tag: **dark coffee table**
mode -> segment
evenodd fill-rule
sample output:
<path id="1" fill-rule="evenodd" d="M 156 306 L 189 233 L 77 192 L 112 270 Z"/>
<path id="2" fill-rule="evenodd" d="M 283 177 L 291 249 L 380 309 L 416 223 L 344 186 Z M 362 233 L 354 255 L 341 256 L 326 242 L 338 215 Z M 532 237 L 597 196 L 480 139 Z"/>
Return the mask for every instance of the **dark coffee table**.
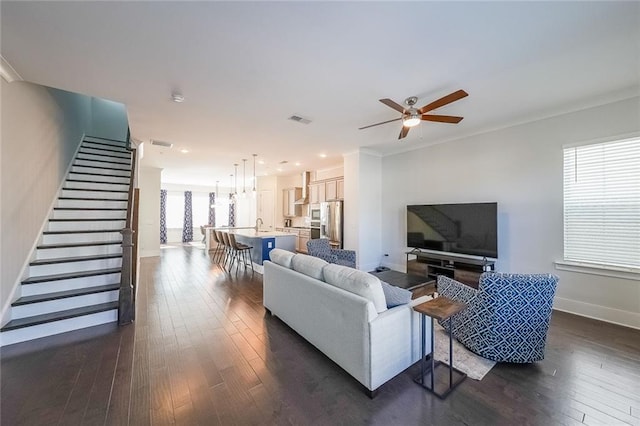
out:
<path id="1" fill-rule="evenodd" d="M 424 295 L 430 295 L 434 293 L 436 289 L 436 284 L 435 280 L 423 276 L 411 275 L 397 271 L 391 270 L 378 272 L 371 272 L 371 274 L 379 278 L 380 280 L 401 288 L 406 289 L 412 292 L 412 299 L 415 299 Z"/>

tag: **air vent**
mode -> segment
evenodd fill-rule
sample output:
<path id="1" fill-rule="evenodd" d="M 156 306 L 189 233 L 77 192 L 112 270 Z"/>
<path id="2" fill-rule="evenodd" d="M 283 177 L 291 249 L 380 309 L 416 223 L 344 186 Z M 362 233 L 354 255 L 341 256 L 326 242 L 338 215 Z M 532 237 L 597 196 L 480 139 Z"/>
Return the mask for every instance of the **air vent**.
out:
<path id="1" fill-rule="evenodd" d="M 293 115 L 288 118 L 290 120 L 304 124 L 308 124 L 312 122 L 310 121 L 312 120 L 305 118 L 295 115 Z"/>
<path id="2" fill-rule="evenodd" d="M 152 140 L 151 143 L 152 145 L 165 147 L 167 148 L 171 148 L 173 145 L 173 143 L 161 141 L 156 140 Z"/>

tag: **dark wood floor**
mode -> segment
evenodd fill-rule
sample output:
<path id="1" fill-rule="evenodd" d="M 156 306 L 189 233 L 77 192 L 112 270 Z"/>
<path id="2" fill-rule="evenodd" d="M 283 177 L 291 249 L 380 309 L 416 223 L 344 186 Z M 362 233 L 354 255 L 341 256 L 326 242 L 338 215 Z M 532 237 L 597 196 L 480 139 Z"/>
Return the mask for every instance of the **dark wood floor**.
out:
<path id="1" fill-rule="evenodd" d="M 467 380 L 443 402 L 411 382 L 415 366 L 384 385 L 376 399 L 369 400 L 358 383 L 275 317 L 267 316 L 262 306 L 261 276 L 230 275 L 211 263 L 203 250 L 191 247 L 164 249 L 162 257 L 142 260 L 136 324 L 124 327 L 102 326 L 1 349 L 1 425 L 140 425 L 325 424 L 436 425 L 459 424 L 475 425 L 640 424 L 640 331 L 557 312 L 553 315 L 545 361 L 531 365 L 498 364 L 482 381 Z"/>

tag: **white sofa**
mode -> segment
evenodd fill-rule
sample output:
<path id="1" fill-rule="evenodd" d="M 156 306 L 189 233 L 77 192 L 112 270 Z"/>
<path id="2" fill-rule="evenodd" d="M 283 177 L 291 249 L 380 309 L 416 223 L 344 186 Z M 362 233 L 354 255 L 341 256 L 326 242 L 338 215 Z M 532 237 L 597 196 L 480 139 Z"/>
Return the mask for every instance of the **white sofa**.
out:
<path id="1" fill-rule="evenodd" d="M 264 261 L 263 300 L 265 308 L 284 322 L 360 382 L 368 391 L 369 396 L 373 397 L 380 386 L 416 362 L 420 359 L 420 317 L 410 307 L 429 299 L 425 296 L 406 304 L 387 309 L 380 281 L 375 276 L 345 266 L 329 264 L 320 258 L 275 249 L 270 252 L 271 261 Z M 430 327 L 426 329 L 427 354 L 430 352 Z"/>

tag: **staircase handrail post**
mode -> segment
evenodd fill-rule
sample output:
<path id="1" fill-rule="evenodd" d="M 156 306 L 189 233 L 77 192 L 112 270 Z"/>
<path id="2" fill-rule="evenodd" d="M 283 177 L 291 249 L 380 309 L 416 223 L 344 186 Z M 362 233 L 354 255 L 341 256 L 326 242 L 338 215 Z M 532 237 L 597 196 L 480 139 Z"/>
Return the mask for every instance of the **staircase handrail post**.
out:
<path id="1" fill-rule="evenodd" d="M 133 294 L 132 273 L 133 232 L 131 228 L 125 228 L 121 230 L 122 238 L 122 257 L 121 280 L 119 292 L 119 304 L 118 319 L 119 325 L 124 325 L 133 322 L 135 315 L 135 307 L 133 302 L 134 292 Z"/>

